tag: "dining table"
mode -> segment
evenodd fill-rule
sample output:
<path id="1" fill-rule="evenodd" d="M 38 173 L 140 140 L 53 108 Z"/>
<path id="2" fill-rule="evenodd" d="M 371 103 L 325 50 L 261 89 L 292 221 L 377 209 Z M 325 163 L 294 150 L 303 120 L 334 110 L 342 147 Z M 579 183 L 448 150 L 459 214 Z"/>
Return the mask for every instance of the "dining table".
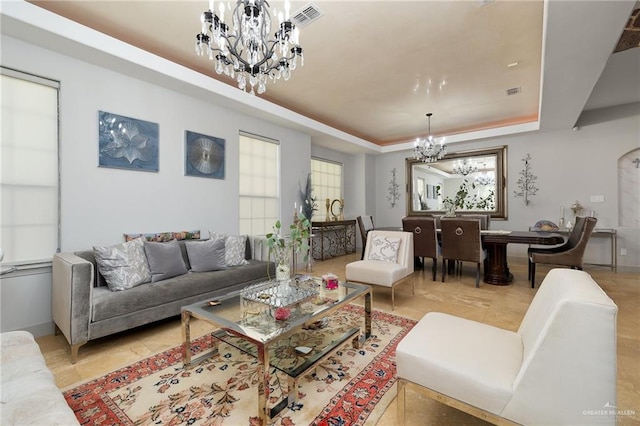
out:
<path id="1" fill-rule="evenodd" d="M 484 262 L 484 275 L 483 282 L 495 285 L 509 285 L 513 280 L 513 275 L 509 270 L 507 258 L 507 244 L 514 244 L 543 245 L 556 245 L 564 243 L 564 238 L 561 234 L 545 231 L 519 231 L 497 230 L 481 230 L 481 239 L 484 247 L 487 251 L 487 256 Z M 378 227 L 377 230 L 387 230 L 402 231 L 402 227 Z M 441 229 L 437 229 L 438 237 Z"/>
<path id="2" fill-rule="evenodd" d="M 536 231 L 513 231 L 483 230 L 481 233 L 482 244 L 487 251 L 487 256 L 484 263 L 484 277 L 483 281 L 489 284 L 500 285 L 509 285 L 513 280 L 513 275 L 509 270 L 507 259 L 507 244 L 514 244 L 543 245 L 556 245 L 564 243 L 564 236 L 552 232 Z"/>

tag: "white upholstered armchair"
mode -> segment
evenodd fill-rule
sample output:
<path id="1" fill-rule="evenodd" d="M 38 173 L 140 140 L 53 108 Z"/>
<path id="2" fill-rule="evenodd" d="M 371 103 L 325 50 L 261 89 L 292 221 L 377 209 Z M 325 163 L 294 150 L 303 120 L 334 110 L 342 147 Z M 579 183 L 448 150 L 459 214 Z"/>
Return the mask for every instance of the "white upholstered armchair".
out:
<path id="1" fill-rule="evenodd" d="M 405 394 L 407 387 L 421 391 L 431 398 L 496 424 L 551 425 L 616 425 L 616 327 L 617 307 L 592 278 L 582 270 L 554 269 L 548 273 L 529 307 L 517 333 L 442 313 L 432 312 L 426 314 L 398 345 L 396 355 L 398 382 L 398 407 L 399 423 L 404 424 Z"/>
<path id="2" fill-rule="evenodd" d="M 392 310 L 395 305 L 395 298 L 394 289 L 397 284 L 403 282 L 414 273 L 413 234 L 409 232 L 374 230 L 368 232 L 363 260 L 350 263 L 346 265 L 346 280 L 391 288 L 392 302 Z"/>

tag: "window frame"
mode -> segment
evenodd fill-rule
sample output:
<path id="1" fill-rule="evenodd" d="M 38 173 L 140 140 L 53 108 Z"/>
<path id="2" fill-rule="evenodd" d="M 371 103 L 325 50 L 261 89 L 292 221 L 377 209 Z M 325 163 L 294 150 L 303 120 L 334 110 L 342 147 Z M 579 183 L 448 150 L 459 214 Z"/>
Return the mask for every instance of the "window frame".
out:
<path id="1" fill-rule="evenodd" d="M 316 202 L 318 205 L 318 209 L 313 216 L 313 221 L 325 221 L 327 213 L 326 197 L 320 197 L 317 195 L 316 184 L 314 181 L 314 170 L 313 163 L 314 161 L 340 166 L 339 199 L 344 199 L 344 165 L 342 162 L 319 157 L 312 156 L 310 162 L 312 189 L 313 196 L 316 197 Z M 329 185 L 318 185 L 320 186 L 329 188 Z M 328 197 L 331 201 L 337 198 Z M 332 214 L 329 211 L 328 214 Z"/>
<path id="2" fill-rule="evenodd" d="M 238 180 L 238 204 L 239 208 L 238 223 L 239 234 L 256 235 L 262 235 L 272 231 L 272 227 L 280 216 L 280 207 L 281 193 L 280 186 L 281 176 L 281 144 L 279 140 L 274 139 L 260 135 L 244 131 L 240 131 L 238 141 L 239 141 L 238 158 L 239 173 Z M 242 137 L 274 145 L 276 146 L 275 184 L 276 188 L 275 197 L 271 196 L 267 196 L 243 195 L 242 190 L 242 167 L 240 163 L 242 159 L 241 146 L 240 147 Z M 251 231 L 249 232 L 243 227 L 242 222 L 245 218 L 241 217 L 240 212 L 243 212 L 243 200 L 254 200 L 260 198 L 267 200 L 272 200 L 275 205 L 275 217 L 264 216 L 264 229 L 259 232 L 255 231 L 253 223 L 250 227 Z M 250 220 L 255 220 L 252 215 Z"/>
<path id="3" fill-rule="evenodd" d="M 60 97 L 61 83 L 55 80 L 29 73 L 4 66 L 0 66 L 0 75 L 5 76 L 48 87 L 55 90 L 55 123 L 56 127 L 55 142 L 55 166 L 56 178 L 55 183 L 56 189 L 55 193 L 56 203 L 55 215 L 56 229 L 54 254 L 61 252 L 61 180 L 60 137 L 61 132 L 60 109 Z M 9 261 L 1 261 L 3 266 L 10 266 L 6 269 L 0 270 L 1 275 L 11 274 L 22 275 L 26 273 L 37 271 L 41 269 L 50 267 L 52 263 L 52 258 L 34 258 L 16 259 Z M 29 184 L 23 185 L 17 183 L 12 186 L 38 187 L 42 187 L 42 185 Z"/>

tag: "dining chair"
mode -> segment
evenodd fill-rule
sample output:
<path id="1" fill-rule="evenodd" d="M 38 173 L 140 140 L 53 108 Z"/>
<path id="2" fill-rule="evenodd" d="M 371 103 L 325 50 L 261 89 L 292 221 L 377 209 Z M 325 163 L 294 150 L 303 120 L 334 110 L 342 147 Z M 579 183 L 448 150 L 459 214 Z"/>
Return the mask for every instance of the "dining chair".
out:
<path id="1" fill-rule="evenodd" d="M 462 213 L 458 215 L 457 216 L 457 217 L 466 218 L 476 218 L 480 220 L 481 231 L 482 230 L 488 230 L 490 225 L 491 219 L 491 215 L 489 214 L 468 214 Z"/>
<path id="2" fill-rule="evenodd" d="M 562 245 L 550 248 L 532 247 L 528 249 L 528 265 L 529 277 L 531 281 L 531 288 L 535 288 L 535 271 L 536 263 L 550 264 L 555 265 L 568 266 L 572 269 L 583 270 L 583 257 L 588 241 L 597 222 L 596 217 L 587 217 L 577 216 L 575 224 L 566 242 Z"/>
<path id="3" fill-rule="evenodd" d="M 476 218 L 452 217 L 443 217 L 441 220 L 441 252 L 443 261 L 442 264 L 442 282 L 444 282 L 447 269 L 446 266 L 447 261 L 474 262 L 477 264 L 476 280 L 476 287 L 479 287 L 480 270 L 481 264 L 486 257 L 486 250 L 483 250 L 480 231 L 481 225 L 480 220 Z M 461 262 L 457 269 L 461 275 L 462 269 Z"/>
<path id="4" fill-rule="evenodd" d="M 436 281 L 437 267 L 437 259 L 439 255 L 439 246 L 437 238 L 436 225 L 436 220 L 432 217 L 406 217 L 402 219 L 403 231 L 413 233 L 414 256 L 421 258 L 423 266 L 426 258 L 432 258 L 432 273 L 433 281 Z"/>
<path id="5" fill-rule="evenodd" d="M 374 227 L 373 219 L 371 215 L 360 215 L 362 216 L 357 216 L 357 220 L 360 232 L 362 244 L 362 251 L 361 260 L 364 259 L 365 249 L 366 244 L 367 240 L 367 236 L 368 232 L 372 230 Z"/>

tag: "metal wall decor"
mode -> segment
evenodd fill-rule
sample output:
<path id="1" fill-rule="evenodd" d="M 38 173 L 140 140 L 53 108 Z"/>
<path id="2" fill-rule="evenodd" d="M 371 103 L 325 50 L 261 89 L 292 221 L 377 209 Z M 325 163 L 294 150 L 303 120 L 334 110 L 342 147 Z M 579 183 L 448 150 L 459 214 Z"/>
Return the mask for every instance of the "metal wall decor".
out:
<path id="1" fill-rule="evenodd" d="M 399 186 L 397 182 L 396 173 L 396 168 L 391 169 L 391 179 L 389 183 L 387 199 L 393 209 L 400 197 Z"/>
<path id="2" fill-rule="evenodd" d="M 185 133 L 185 175 L 218 179 L 225 179 L 225 140 L 220 138 L 205 135 L 187 130 Z"/>
<path id="3" fill-rule="evenodd" d="M 531 173 L 531 166 L 529 162 L 531 160 L 531 156 L 527 153 L 525 157 L 521 160 L 525 163 L 523 170 L 519 171 L 520 176 L 518 180 L 517 179 L 517 184 L 519 191 L 514 191 L 514 195 L 517 197 L 522 197 L 526 206 L 528 206 L 531 197 L 537 193 L 538 189 L 534 183 L 537 177 Z"/>
<path id="4" fill-rule="evenodd" d="M 99 111 L 99 167 L 117 168 L 134 170 L 158 172 L 158 143 L 159 128 L 158 124 L 107 112 Z"/>

